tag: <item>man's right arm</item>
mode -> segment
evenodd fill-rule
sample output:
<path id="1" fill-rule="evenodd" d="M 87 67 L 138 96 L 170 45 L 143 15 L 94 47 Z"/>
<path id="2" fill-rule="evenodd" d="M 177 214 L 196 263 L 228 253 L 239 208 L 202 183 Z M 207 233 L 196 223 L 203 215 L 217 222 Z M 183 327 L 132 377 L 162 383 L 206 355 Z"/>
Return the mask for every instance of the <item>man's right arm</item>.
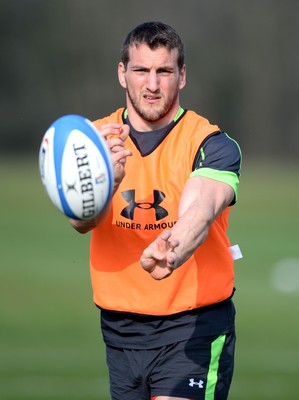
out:
<path id="1" fill-rule="evenodd" d="M 125 149 L 125 141 L 129 134 L 129 126 L 116 123 L 110 123 L 103 125 L 98 133 L 106 138 L 111 135 L 112 138 L 107 139 L 107 144 L 110 150 L 113 164 L 114 172 L 114 187 L 113 194 L 116 192 L 121 182 L 125 175 L 125 170 L 126 158 L 132 155 L 130 150 Z M 70 223 L 73 228 L 80 233 L 84 234 L 88 232 L 99 225 L 106 218 L 109 213 L 111 205 L 111 201 L 106 208 L 95 218 L 90 220 L 85 221 L 81 220 L 70 219 Z"/>

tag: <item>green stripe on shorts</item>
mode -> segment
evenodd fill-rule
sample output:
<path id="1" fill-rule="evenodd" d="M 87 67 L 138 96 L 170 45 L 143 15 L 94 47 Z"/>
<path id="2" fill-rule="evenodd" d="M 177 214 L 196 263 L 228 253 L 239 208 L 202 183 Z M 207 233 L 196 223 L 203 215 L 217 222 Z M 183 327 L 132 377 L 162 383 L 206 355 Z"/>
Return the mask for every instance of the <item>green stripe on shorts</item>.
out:
<path id="1" fill-rule="evenodd" d="M 214 400 L 215 389 L 217 384 L 218 376 L 219 361 L 224 345 L 226 337 L 226 335 L 221 335 L 211 343 L 211 357 L 208 374 L 207 377 L 207 381 L 205 395 L 205 400 Z"/>

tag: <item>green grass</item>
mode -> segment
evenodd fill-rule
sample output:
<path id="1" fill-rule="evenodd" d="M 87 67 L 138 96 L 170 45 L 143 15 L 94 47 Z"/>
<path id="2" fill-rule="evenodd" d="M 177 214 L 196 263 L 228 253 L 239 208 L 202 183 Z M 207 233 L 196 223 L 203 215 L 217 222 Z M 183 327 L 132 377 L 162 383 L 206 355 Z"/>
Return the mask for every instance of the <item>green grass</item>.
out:
<path id="1" fill-rule="evenodd" d="M 66 218 L 55 209 L 46 196 L 38 175 L 37 160 L 1 158 L 0 169 L 1 195 L 0 199 L 1 221 L 1 238 L 0 242 L 1 268 L 0 312 L 1 318 L 0 341 L 0 398 L 4 400 L 30 400 L 109 399 L 108 378 L 105 362 L 105 352 L 99 328 L 98 309 L 93 305 L 89 275 L 88 256 L 89 238 L 78 234 L 71 229 Z M 275 265 L 280 260 L 291 257 L 299 259 L 298 210 L 299 199 L 298 166 L 281 167 L 270 163 L 265 165 L 249 162 L 243 166 L 239 203 L 232 209 L 230 231 L 231 242 L 240 244 L 244 258 L 236 262 L 236 287 L 235 302 L 237 310 L 237 345 L 235 375 L 229 400 L 292 400 L 298 395 L 297 379 L 299 368 L 299 319 L 299 290 L 288 293 L 280 291 L 272 285 L 272 276 Z"/>
<path id="2" fill-rule="evenodd" d="M 299 280 L 298 209 L 299 199 L 298 166 L 281 167 L 274 164 L 256 165 L 253 162 L 243 166 L 239 203 L 235 208 L 231 218 L 230 235 L 232 241 L 240 243 L 244 256 L 242 260 L 237 261 L 235 266 L 237 291 L 235 297 L 237 309 L 237 324 L 238 340 L 236 358 L 236 370 L 230 400 L 250 400 L 280 399 L 289 400 L 297 397 L 298 391 L 297 380 L 299 368 L 299 348 L 298 344 L 299 330 L 298 310 L 299 312 L 299 290 L 288 293 L 277 290 L 272 283 L 273 270 L 278 261 L 292 257 L 298 259 L 297 274 L 293 278 Z"/>

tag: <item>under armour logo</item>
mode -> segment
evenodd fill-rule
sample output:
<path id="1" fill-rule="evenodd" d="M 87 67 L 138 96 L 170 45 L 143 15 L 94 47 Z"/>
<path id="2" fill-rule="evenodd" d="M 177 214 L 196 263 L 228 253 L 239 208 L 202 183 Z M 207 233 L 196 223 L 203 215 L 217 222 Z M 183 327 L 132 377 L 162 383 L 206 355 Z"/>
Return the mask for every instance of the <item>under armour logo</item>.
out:
<path id="1" fill-rule="evenodd" d="M 200 380 L 197 382 L 196 383 L 194 378 L 190 379 L 189 380 L 189 386 L 194 387 L 194 386 L 198 386 L 198 388 L 203 388 L 204 381 Z"/>
<path id="2" fill-rule="evenodd" d="M 122 210 L 121 215 L 126 218 L 132 220 L 134 219 L 134 212 L 136 208 L 143 209 L 141 210 L 146 210 L 154 208 L 155 212 L 156 220 L 160 220 L 166 217 L 168 214 L 167 210 L 159 205 L 164 199 L 166 195 L 162 192 L 157 190 L 153 190 L 154 203 L 146 202 L 141 202 L 137 203 L 135 200 L 135 190 L 129 190 L 121 193 L 123 198 L 126 200 L 129 205 Z"/>

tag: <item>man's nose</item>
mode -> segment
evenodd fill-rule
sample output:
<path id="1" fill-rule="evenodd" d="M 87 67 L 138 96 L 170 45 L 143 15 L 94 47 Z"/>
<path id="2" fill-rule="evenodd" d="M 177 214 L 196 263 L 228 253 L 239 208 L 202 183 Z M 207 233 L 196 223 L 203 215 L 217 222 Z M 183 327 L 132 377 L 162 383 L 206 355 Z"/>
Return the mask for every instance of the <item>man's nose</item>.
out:
<path id="1" fill-rule="evenodd" d="M 147 89 L 151 91 L 152 92 L 156 92 L 159 88 L 159 84 L 160 84 L 159 80 L 159 76 L 158 75 L 155 71 L 151 71 L 148 76 L 147 87 Z"/>

